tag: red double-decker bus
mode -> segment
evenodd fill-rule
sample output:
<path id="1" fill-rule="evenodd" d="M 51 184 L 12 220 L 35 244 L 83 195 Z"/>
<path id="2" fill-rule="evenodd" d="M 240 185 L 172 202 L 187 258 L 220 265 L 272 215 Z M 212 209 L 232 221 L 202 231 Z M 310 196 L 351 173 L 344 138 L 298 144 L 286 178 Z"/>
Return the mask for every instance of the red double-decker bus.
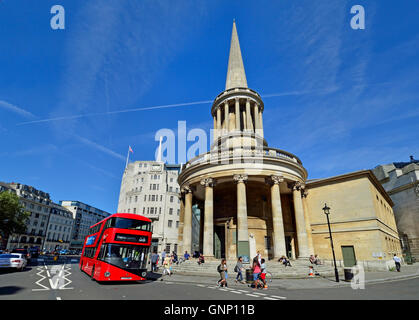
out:
<path id="1" fill-rule="evenodd" d="M 86 236 L 79 265 L 81 270 L 87 273 L 93 280 L 102 281 L 134 281 L 145 280 L 147 272 L 147 259 L 151 242 L 152 235 L 151 228 L 151 220 L 140 215 L 124 213 L 117 213 L 106 218 L 91 227 L 88 237 Z"/>

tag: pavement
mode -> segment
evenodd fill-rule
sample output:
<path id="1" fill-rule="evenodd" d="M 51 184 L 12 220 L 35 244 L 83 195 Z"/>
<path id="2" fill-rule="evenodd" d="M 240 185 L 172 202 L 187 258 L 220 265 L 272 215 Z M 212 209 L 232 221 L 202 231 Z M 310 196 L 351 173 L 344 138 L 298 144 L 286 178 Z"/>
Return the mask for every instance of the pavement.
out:
<path id="1" fill-rule="evenodd" d="M 405 299 L 419 299 L 419 264 L 415 265 L 402 267 L 402 272 L 371 272 L 365 273 L 365 285 L 364 290 L 355 290 L 348 281 L 336 283 L 334 279 L 317 277 L 306 279 L 273 279 L 267 290 L 258 290 L 251 288 L 246 284 L 235 283 L 234 278 L 229 280 L 228 288 L 221 288 L 216 285 L 217 277 L 187 276 L 178 274 L 161 276 L 161 273 L 149 273 L 148 280 L 143 282 L 121 282 L 99 283 L 90 279 L 89 275 L 79 270 L 78 257 L 62 257 L 57 261 L 53 261 L 51 257 L 44 257 L 33 261 L 23 272 L 0 270 L 0 300 L 168 300 L 220 300 L 224 301 L 233 300 L 241 301 L 246 300 L 274 301 L 293 300 L 314 300 L 326 299 L 338 300 Z"/>
<path id="2" fill-rule="evenodd" d="M 328 277 L 316 276 L 312 278 L 298 279 L 274 279 L 269 283 L 269 287 L 273 287 L 287 290 L 302 289 L 327 288 L 342 287 L 351 287 L 351 282 L 344 281 L 344 275 L 339 273 L 339 282 L 336 282 L 335 277 Z M 364 272 L 365 279 L 364 281 L 365 285 L 404 280 L 416 278 L 419 278 L 419 263 L 411 265 L 403 265 L 400 272 L 390 271 Z M 214 284 L 219 278 L 203 275 L 195 275 L 174 274 L 171 276 L 166 275 L 162 277 L 161 272 L 153 273 L 149 272 L 149 278 L 155 280 L 166 280 L 172 282 L 202 284 Z M 229 274 L 230 278 L 228 282 L 230 286 L 240 287 L 247 286 L 243 284 L 235 284 L 235 273 L 233 274 Z"/>

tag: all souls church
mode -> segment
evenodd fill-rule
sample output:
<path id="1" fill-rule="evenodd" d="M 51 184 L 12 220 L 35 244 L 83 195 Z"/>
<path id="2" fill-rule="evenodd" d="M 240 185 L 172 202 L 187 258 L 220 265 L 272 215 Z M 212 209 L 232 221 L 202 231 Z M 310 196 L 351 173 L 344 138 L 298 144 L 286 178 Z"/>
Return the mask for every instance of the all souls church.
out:
<path id="1" fill-rule="evenodd" d="M 401 248 L 392 207 L 393 202 L 369 169 L 323 179 L 307 180 L 308 174 L 301 160 L 292 153 L 269 146 L 263 130 L 263 114 L 265 106 L 260 94 L 248 87 L 236 26 L 233 22 L 230 50 L 225 90 L 216 97 L 210 110 L 216 133 L 209 152 L 200 155 L 184 164 L 178 179 L 181 195 L 178 244 L 181 250 L 190 252 L 192 243 L 192 207 L 197 205 L 201 211 L 199 249 L 207 259 L 218 259 L 224 257 L 228 260 L 235 260 L 240 256 L 252 259 L 259 250 L 264 257 L 275 260 L 285 255 L 292 259 L 307 259 L 310 255 L 318 254 L 323 260 L 332 260 L 332 253 L 326 217 L 322 209 L 326 202 L 330 209 L 330 216 L 336 259 L 348 267 L 360 262 L 376 267 L 385 266 L 385 262 L 391 260 L 394 253 L 401 254 Z"/>

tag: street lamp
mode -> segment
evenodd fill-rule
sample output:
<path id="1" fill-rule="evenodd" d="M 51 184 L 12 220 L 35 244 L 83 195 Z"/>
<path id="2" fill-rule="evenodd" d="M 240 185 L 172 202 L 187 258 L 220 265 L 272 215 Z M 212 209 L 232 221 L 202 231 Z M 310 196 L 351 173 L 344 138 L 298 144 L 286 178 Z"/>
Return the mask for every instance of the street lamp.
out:
<path id="1" fill-rule="evenodd" d="M 334 249 L 332 236 L 329 219 L 330 209 L 325 202 L 325 205 L 323 209 L 322 209 L 324 212 L 327 218 L 328 227 L 332 250 L 333 256 L 334 266 L 336 282 L 339 282 L 339 278 L 338 271 L 336 266 L 336 262 Z"/>

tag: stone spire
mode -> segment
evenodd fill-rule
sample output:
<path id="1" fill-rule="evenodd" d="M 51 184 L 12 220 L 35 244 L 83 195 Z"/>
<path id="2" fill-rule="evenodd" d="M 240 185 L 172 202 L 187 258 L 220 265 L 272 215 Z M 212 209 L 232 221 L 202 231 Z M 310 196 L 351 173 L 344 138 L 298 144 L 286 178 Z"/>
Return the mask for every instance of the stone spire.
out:
<path id="1" fill-rule="evenodd" d="M 230 52 L 229 58 L 227 75 L 226 84 L 225 90 L 236 87 L 243 87 L 247 88 L 247 82 L 243 62 L 240 47 L 236 26 L 235 21 L 233 21 L 233 25 L 231 41 Z"/>

